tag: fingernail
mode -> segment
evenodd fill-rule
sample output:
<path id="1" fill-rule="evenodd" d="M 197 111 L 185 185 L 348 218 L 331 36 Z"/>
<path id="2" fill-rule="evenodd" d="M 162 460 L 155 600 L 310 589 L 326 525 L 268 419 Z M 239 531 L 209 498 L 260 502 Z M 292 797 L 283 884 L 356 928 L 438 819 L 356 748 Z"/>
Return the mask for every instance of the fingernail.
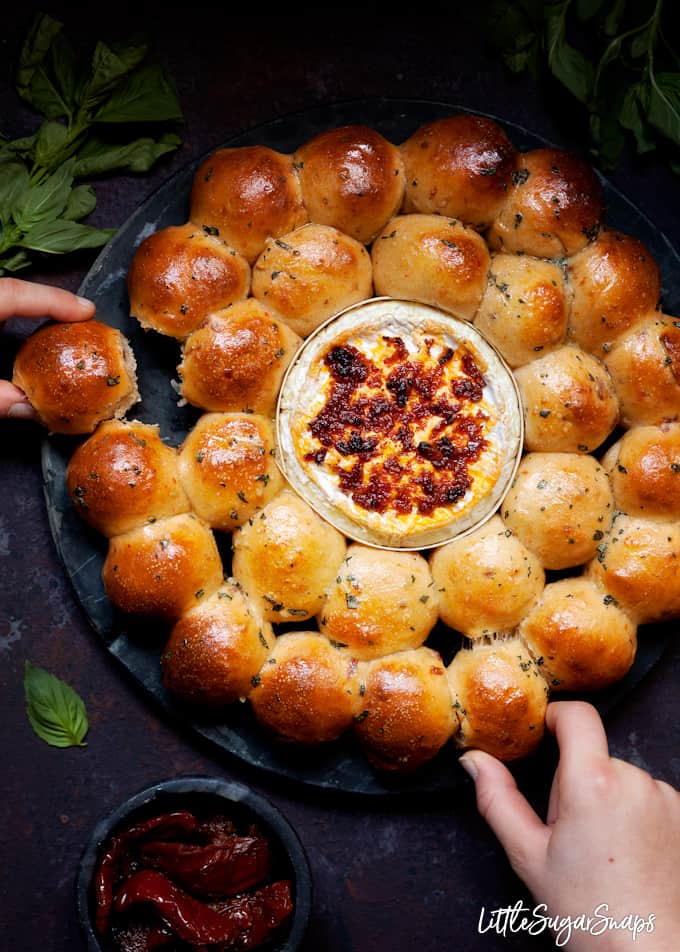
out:
<path id="1" fill-rule="evenodd" d="M 472 779 L 476 781 L 478 774 L 478 769 L 473 758 L 466 754 L 465 754 L 459 758 L 459 763 Z"/>
<path id="2" fill-rule="evenodd" d="M 29 402 L 19 402 L 10 406 L 7 415 L 9 418 L 24 419 L 36 419 L 36 412 Z"/>
<path id="3" fill-rule="evenodd" d="M 77 296 L 77 300 L 79 305 L 84 308 L 91 309 L 93 305 L 93 302 L 85 297 Z"/>

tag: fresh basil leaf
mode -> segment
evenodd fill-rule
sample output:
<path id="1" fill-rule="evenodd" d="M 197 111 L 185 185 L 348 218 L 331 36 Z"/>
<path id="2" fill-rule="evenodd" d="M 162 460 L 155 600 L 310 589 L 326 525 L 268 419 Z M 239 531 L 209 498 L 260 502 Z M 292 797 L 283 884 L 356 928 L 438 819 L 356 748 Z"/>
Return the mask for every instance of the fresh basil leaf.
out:
<path id="1" fill-rule="evenodd" d="M 62 748 L 74 746 L 86 746 L 84 739 L 88 731 L 88 720 L 84 703 L 77 693 L 67 684 L 45 670 L 25 661 L 24 688 L 28 720 L 35 733 L 49 745 Z"/>
<path id="2" fill-rule="evenodd" d="M 616 111 L 590 115 L 590 128 L 594 146 L 594 152 L 601 166 L 607 169 L 613 168 L 619 158 L 625 143 L 625 138 L 619 123 Z"/>
<path id="3" fill-rule="evenodd" d="M 35 163 L 46 168 L 50 167 L 66 141 L 68 137 L 68 129 L 63 123 L 52 121 L 45 121 L 39 131 L 35 146 Z"/>
<path id="4" fill-rule="evenodd" d="M 644 83 L 636 83 L 629 87 L 624 95 L 619 115 L 619 121 L 622 127 L 632 132 L 636 140 L 638 153 L 642 154 L 653 150 L 656 146 L 650 135 L 646 115 L 650 100 L 649 89 Z"/>
<path id="5" fill-rule="evenodd" d="M 70 159 L 62 165 L 40 185 L 31 186 L 17 201 L 13 215 L 14 221 L 22 231 L 27 232 L 40 223 L 52 221 L 60 216 L 66 205 L 71 189 L 75 159 Z"/>
<path id="6" fill-rule="evenodd" d="M 37 224 L 26 233 L 18 244 L 26 248 L 52 254 L 64 253 L 81 249 L 99 247 L 105 244 L 114 233 L 113 229 L 101 230 L 90 226 L 61 218 L 54 220 Z"/>
<path id="7" fill-rule="evenodd" d="M 30 84 L 30 102 L 36 109 L 48 118 L 53 119 L 68 115 L 69 111 L 68 107 L 61 97 L 52 79 L 42 64 L 35 71 Z"/>
<path id="8" fill-rule="evenodd" d="M 92 65 L 92 77 L 88 85 L 86 99 L 88 107 L 93 108 L 107 94 L 113 89 L 115 85 L 142 62 L 147 52 L 147 44 L 140 43 L 127 46 L 119 46 L 114 49 L 100 41 L 96 46 L 93 56 Z"/>
<path id="9" fill-rule="evenodd" d="M 63 24 L 46 14 L 42 13 L 37 15 L 29 31 L 20 55 L 20 61 L 16 81 L 18 93 L 26 101 L 35 105 L 32 86 L 36 71 L 43 63 L 55 38 L 62 29 Z"/>
<path id="10" fill-rule="evenodd" d="M 576 0 L 575 7 L 576 14 L 579 20 L 584 21 L 591 19 L 599 13 L 602 7 L 604 0 Z"/>
<path id="11" fill-rule="evenodd" d="M 546 5 L 545 12 L 546 48 L 549 68 L 555 77 L 581 102 L 588 102 L 593 85 L 594 73 L 592 64 L 586 60 L 582 54 L 567 42 L 565 36 L 564 15 L 569 0 L 564 0 L 560 3 Z"/>
<path id="12" fill-rule="evenodd" d="M 0 161 L 4 161 L 8 158 L 13 158 L 17 156 L 21 156 L 28 158 L 32 156 L 34 151 L 38 133 L 32 135 L 13 140 L 8 140 L 0 146 Z"/>
<path id="13" fill-rule="evenodd" d="M 28 187 L 29 178 L 28 171 L 22 163 L 9 161 L 0 163 L 0 220 L 4 225 L 9 221 L 19 197 Z"/>
<path id="14" fill-rule="evenodd" d="M 665 72 L 654 75 L 650 81 L 649 105 L 647 111 L 647 119 L 650 125 L 677 145 L 680 145 L 680 73 Z"/>
<path id="15" fill-rule="evenodd" d="M 654 23 L 650 22 L 647 27 L 635 35 L 630 45 L 631 56 L 635 59 L 646 55 L 653 44 L 655 39 L 656 31 Z"/>
<path id="16" fill-rule="evenodd" d="M 625 11 L 626 0 L 615 0 L 612 8 L 609 12 L 604 23 L 604 31 L 607 36 L 613 36 L 617 34 Z"/>
<path id="17" fill-rule="evenodd" d="M 97 203 L 96 195 L 93 188 L 88 185 L 81 185 L 72 189 L 65 208 L 61 217 L 64 219 L 76 221 L 85 217 L 93 211 Z"/>
<path id="18" fill-rule="evenodd" d="M 95 115 L 94 122 L 111 123 L 147 121 L 175 121 L 183 118 L 181 109 L 174 86 L 163 69 L 156 64 L 136 70 L 119 88 L 115 89 Z"/>
<path id="19" fill-rule="evenodd" d="M 23 249 L 14 254 L 4 258 L 0 257 L 0 276 L 4 273 L 11 273 L 21 269 L 30 265 L 30 260 L 27 254 Z"/>
<path id="20" fill-rule="evenodd" d="M 77 72 L 75 53 L 70 43 L 62 31 L 54 38 L 50 50 L 50 59 L 56 87 L 63 102 L 72 110 L 76 104 Z"/>
<path id="21" fill-rule="evenodd" d="M 181 143 L 181 139 L 173 134 L 165 134 L 158 141 L 147 137 L 141 138 L 125 145 L 111 145 L 93 137 L 85 145 L 78 155 L 75 170 L 76 177 L 87 177 L 115 170 L 125 170 L 133 172 L 146 172 L 163 155 L 176 149 Z"/>

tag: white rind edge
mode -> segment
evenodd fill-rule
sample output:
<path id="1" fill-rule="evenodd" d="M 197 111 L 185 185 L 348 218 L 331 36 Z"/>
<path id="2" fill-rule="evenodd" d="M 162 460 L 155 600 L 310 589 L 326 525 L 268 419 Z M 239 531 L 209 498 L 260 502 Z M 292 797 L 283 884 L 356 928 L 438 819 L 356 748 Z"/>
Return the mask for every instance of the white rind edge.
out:
<path id="1" fill-rule="evenodd" d="M 520 394 L 512 371 L 494 346 L 470 323 L 429 305 L 386 297 L 375 297 L 352 305 L 325 321 L 306 339 L 286 371 L 280 389 L 276 413 L 276 461 L 287 481 L 315 512 L 350 539 L 375 548 L 405 551 L 415 551 L 437 547 L 468 534 L 489 520 L 495 513 L 514 479 L 521 458 L 524 438 L 524 423 Z M 458 519 L 444 525 L 398 536 L 362 525 L 336 507 L 322 490 L 305 472 L 299 462 L 293 441 L 290 422 L 296 411 L 297 401 L 312 364 L 336 337 L 360 329 L 363 325 L 374 326 L 388 315 L 394 320 L 408 322 L 418 318 L 438 325 L 443 332 L 467 343 L 477 350 L 487 365 L 486 375 L 492 381 L 501 420 L 505 427 L 506 449 L 498 478 L 491 491 Z"/>

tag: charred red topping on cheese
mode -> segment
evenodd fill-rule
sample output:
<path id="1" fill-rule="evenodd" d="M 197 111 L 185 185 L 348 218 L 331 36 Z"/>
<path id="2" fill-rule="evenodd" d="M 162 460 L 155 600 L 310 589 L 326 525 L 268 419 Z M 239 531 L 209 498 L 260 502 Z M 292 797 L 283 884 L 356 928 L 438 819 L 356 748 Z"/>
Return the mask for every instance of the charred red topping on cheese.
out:
<path id="1" fill-rule="evenodd" d="M 305 462 L 323 466 L 338 477 L 340 489 L 367 511 L 430 514 L 439 507 L 451 506 L 466 495 L 472 483 L 470 468 L 489 444 L 484 435 L 488 415 L 476 405 L 483 399 L 485 379 L 467 346 L 443 347 L 428 337 L 417 354 L 410 353 L 401 337 L 382 336 L 389 353 L 378 364 L 349 344 L 331 346 L 322 360 L 332 377 L 324 406 L 307 425 L 319 448 L 304 455 Z"/>

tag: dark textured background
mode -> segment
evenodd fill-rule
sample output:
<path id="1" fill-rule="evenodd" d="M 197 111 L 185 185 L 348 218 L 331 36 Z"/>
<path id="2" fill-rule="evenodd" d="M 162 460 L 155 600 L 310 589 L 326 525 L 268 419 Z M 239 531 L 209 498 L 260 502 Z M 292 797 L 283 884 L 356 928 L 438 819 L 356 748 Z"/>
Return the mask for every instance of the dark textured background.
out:
<path id="1" fill-rule="evenodd" d="M 316 887 L 315 910 L 304 950 L 464 950 L 550 949 L 546 940 L 476 934 L 479 913 L 528 897 L 474 808 L 471 786 L 455 798 L 386 805 L 307 792 L 257 774 L 204 746 L 167 723 L 121 672 L 92 635 L 59 564 L 48 529 L 39 460 L 42 433 L 35 426 L 3 421 L 0 427 L 0 663 L 3 796 L 0 809 L 0 899 L 1 945 L 14 952 L 80 950 L 72 886 L 78 859 L 95 821 L 129 794 L 161 778 L 190 773 L 221 775 L 244 781 L 271 798 L 296 827 L 309 853 Z M 186 117 L 183 148 L 145 177 L 114 177 L 96 184 L 99 204 L 90 221 L 103 226 L 116 226 L 174 170 L 212 146 L 263 121 L 318 104 L 370 96 L 393 96 L 440 100 L 500 115 L 566 146 L 584 149 L 583 129 L 556 88 L 510 77 L 486 50 L 480 3 L 476 13 L 406 18 L 378 17 L 371 5 L 343 9 L 335 19 L 236 18 L 216 10 L 195 6 L 144 13 L 117 4 L 114 14 L 83 15 L 46 4 L 83 41 L 145 30 L 175 77 Z M 612 751 L 680 786 L 677 685 L 680 681 L 680 646 L 674 640 L 659 665 L 607 721 Z M 70 682 L 86 700 L 91 726 L 87 749 L 61 751 L 47 747 L 31 733 L 23 709 L 22 674 L 26 657 Z M 654 157 L 640 164 L 629 152 L 610 179 L 678 244 L 678 180 Z M 16 57 L 32 14 L 24 3 L 3 27 L 0 42 L 0 131 L 13 137 L 33 130 L 37 118 L 21 106 L 13 87 Z M 86 254 L 42 264 L 29 277 L 76 290 L 92 258 Z M 523 788 L 538 809 L 546 806 L 553 751 L 549 747 Z M 0 373 L 9 376 L 13 354 L 26 327 L 12 321 L 2 335 Z"/>

